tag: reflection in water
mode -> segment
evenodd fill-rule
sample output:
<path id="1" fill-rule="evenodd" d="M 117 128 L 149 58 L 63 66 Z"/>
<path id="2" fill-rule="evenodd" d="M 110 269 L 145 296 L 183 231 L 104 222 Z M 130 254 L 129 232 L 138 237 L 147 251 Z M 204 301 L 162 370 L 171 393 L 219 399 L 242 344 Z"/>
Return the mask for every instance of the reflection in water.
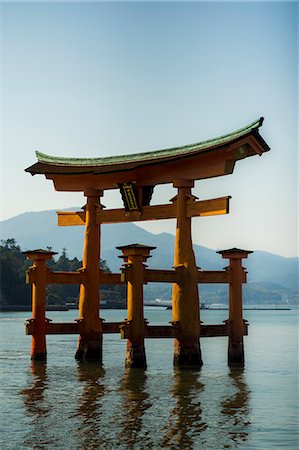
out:
<path id="1" fill-rule="evenodd" d="M 47 378 L 46 366 L 43 362 L 37 361 L 32 361 L 30 368 L 31 374 L 30 381 L 32 384 L 27 388 L 26 388 L 20 392 L 24 397 L 24 406 L 27 414 L 33 416 L 43 416 L 48 414 L 50 409 L 48 405 L 44 402 L 44 392 L 47 387 L 48 377 Z"/>
<path id="2" fill-rule="evenodd" d="M 230 369 L 229 377 L 233 387 L 236 388 L 236 392 L 232 395 L 221 402 L 222 407 L 220 411 L 222 415 L 220 426 L 228 429 L 228 437 L 235 443 L 244 442 L 248 440 L 250 422 L 249 419 L 249 392 L 248 387 L 245 381 L 243 369 Z"/>
<path id="3" fill-rule="evenodd" d="M 195 448 L 194 443 L 198 438 L 201 432 L 206 429 L 207 424 L 202 421 L 202 413 L 201 404 L 198 397 L 204 388 L 204 385 L 198 381 L 199 373 L 198 371 L 174 369 L 174 379 L 172 391 L 173 398 L 175 402 L 175 407 L 171 410 L 167 425 L 163 428 L 165 433 L 161 443 L 161 448 L 182 449 L 190 449 Z"/>
<path id="4" fill-rule="evenodd" d="M 79 362 L 78 367 L 77 374 L 79 382 L 83 383 L 83 389 L 81 395 L 78 400 L 78 406 L 74 416 L 80 420 L 77 430 L 82 448 L 87 449 L 105 448 L 104 445 L 104 440 L 105 431 L 101 425 L 102 405 L 103 397 L 105 394 L 105 385 L 100 382 L 105 377 L 105 371 L 98 363 L 84 362 Z"/>
<path id="5" fill-rule="evenodd" d="M 24 439 L 24 445 L 33 448 L 37 448 L 44 449 L 49 443 L 54 443 L 55 439 L 49 437 L 47 423 L 47 418 L 51 409 L 50 405 L 45 397 L 45 390 L 47 389 L 48 385 L 47 367 L 45 363 L 38 361 L 31 361 L 30 372 L 29 387 L 23 389 L 20 393 L 23 397 L 24 406 L 26 415 L 32 418 L 30 434 Z"/>
<path id="6" fill-rule="evenodd" d="M 125 449 L 133 449 L 135 445 L 141 445 L 137 448 L 152 448 L 151 438 L 148 434 L 139 435 L 142 428 L 142 417 L 147 409 L 152 406 L 148 400 L 149 396 L 146 389 L 146 379 L 147 377 L 144 369 L 131 369 L 127 368 L 121 382 L 120 390 L 123 395 L 123 415 L 122 428 L 117 439 L 123 444 Z"/>
<path id="7" fill-rule="evenodd" d="M 62 448 L 62 442 L 71 441 L 72 445 L 64 445 L 64 448 L 113 450 L 150 449 L 198 449 L 235 448 L 249 440 L 250 432 L 250 394 L 243 371 L 234 369 L 219 376 L 191 370 L 174 370 L 172 384 L 161 379 L 161 386 L 150 382 L 154 374 L 148 375 L 141 369 L 126 369 L 121 378 L 120 389 L 116 391 L 114 387 L 119 386 L 115 374 L 110 378 L 105 375 L 105 370 L 97 364 L 87 363 L 79 363 L 77 367 L 77 384 L 70 383 L 69 397 L 61 396 L 63 404 L 70 404 L 65 413 L 55 394 L 60 393 L 62 387 L 53 389 L 54 380 L 51 372 L 47 373 L 47 365 L 37 361 L 31 363 L 28 385 L 21 393 L 26 415 L 30 423 L 24 441 L 24 447 L 41 449 L 54 448 Z M 158 420 L 154 415 L 158 410 L 165 411 L 165 415 Z M 48 382 L 51 374 L 52 383 Z"/>

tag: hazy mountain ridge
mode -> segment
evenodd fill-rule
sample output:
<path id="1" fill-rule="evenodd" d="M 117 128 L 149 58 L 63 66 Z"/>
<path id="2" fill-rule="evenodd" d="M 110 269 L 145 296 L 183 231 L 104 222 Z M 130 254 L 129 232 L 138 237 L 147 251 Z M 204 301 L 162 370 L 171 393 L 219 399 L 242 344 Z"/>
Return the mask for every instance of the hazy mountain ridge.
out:
<path id="1" fill-rule="evenodd" d="M 14 238 L 23 250 L 30 249 L 52 247 L 53 251 L 60 252 L 65 247 L 69 257 L 82 258 L 84 227 L 79 226 L 69 227 L 57 227 L 57 215 L 55 210 L 36 212 L 27 212 L 4 221 L 0 222 L 1 239 Z M 106 260 L 112 271 L 118 271 L 122 263 L 118 257 L 121 253 L 114 247 L 136 242 L 156 246 L 148 263 L 150 267 L 164 269 L 171 268 L 173 264 L 174 235 L 167 233 L 153 234 L 132 223 L 102 225 L 101 248 L 101 257 Z M 292 298 L 298 290 L 298 258 L 287 258 L 262 251 L 256 251 L 243 262 L 248 271 L 248 283 L 247 290 L 253 288 L 259 291 L 277 294 L 284 298 Z M 194 249 L 198 266 L 205 270 L 222 270 L 227 264 L 216 251 L 199 245 L 194 245 Z M 165 292 L 165 286 L 151 284 L 151 294 L 160 297 L 159 293 Z M 202 291 L 211 291 L 216 292 L 217 288 L 215 285 L 202 287 Z M 81 208 L 68 208 L 68 210 L 78 210 Z M 170 285 L 166 291 L 170 294 Z"/>

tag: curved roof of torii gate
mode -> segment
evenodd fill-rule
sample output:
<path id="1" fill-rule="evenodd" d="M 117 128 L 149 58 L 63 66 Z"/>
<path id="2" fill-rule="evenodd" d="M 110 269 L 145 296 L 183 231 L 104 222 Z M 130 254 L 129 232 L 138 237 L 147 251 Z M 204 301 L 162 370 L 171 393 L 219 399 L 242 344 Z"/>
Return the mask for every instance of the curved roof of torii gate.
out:
<path id="1" fill-rule="evenodd" d="M 241 159 L 268 151 L 269 147 L 259 133 L 259 129 L 263 122 L 263 117 L 236 131 L 217 138 L 179 147 L 142 153 L 100 158 L 67 158 L 50 156 L 36 151 L 38 162 L 25 170 L 32 174 L 44 174 L 48 179 L 52 179 L 57 190 L 64 191 L 83 191 L 87 189 L 111 189 L 117 187 L 117 183 L 134 182 L 139 186 L 152 185 L 170 183 L 178 179 L 196 180 L 224 175 L 232 173 L 236 161 Z"/>

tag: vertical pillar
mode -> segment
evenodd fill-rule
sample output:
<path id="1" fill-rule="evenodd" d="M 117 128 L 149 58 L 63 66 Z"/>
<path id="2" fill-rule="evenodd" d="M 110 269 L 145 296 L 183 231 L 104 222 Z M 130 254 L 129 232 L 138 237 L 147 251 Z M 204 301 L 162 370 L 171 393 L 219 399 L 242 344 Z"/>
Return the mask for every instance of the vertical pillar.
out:
<path id="1" fill-rule="evenodd" d="M 144 272 L 145 266 L 143 263 L 147 261 L 150 251 L 156 248 L 133 243 L 132 245 L 118 247 L 116 248 L 122 251 L 125 264 L 125 270 L 127 282 L 127 318 L 125 327 L 127 339 L 126 358 L 125 366 L 129 368 L 146 368 L 146 357 L 144 344 L 145 324 L 143 309 L 143 294 Z"/>
<path id="2" fill-rule="evenodd" d="M 193 181 L 183 180 L 176 180 L 173 185 L 178 189 L 177 196 L 172 200 L 176 206 L 177 222 L 175 239 L 174 258 L 174 269 L 181 272 L 181 281 L 173 284 L 172 295 L 172 309 L 173 323 L 176 324 L 177 335 L 174 341 L 174 366 L 181 366 L 200 367 L 202 363 L 200 344 L 199 338 L 200 334 L 200 320 L 199 301 L 196 262 L 192 244 L 191 227 L 191 217 L 187 217 L 187 203 L 195 200 L 195 197 L 191 195 L 191 189 L 193 186 Z"/>
<path id="3" fill-rule="evenodd" d="M 235 365 L 244 366 L 245 359 L 244 358 L 244 345 L 243 341 L 244 331 L 244 322 L 242 312 L 242 283 L 246 281 L 246 273 L 242 265 L 242 259 L 247 257 L 252 252 L 235 248 L 232 249 L 216 252 L 222 255 L 223 258 L 229 259 L 229 265 L 228 269 L 231 273 L 231 280 L 229 286 L 229 317 L 228 321 L 230 329 L 228 348 L 228 365 L 231 366 Z"/>
<path id="4" fill-rule="evenodd" d="M 100 225 L 97 224 L 96 215 L 97 211 L 101 206 L 99 201 L 102 191 L 90 190 L 84 193 L 87 198 L 87 203 L 85 207 L 86 218 L 85 223 L 84 249 L 83 254 L 82 269 L 85 273 L 85 282 L 80 286 L 79 303 L 79 337 L 77 350 L 75 356 L 77 360 L 95 360 L 102 363 L 102 324 L 99 315 L 99 307 L 100 303 L 99 294 L 99 275 L 100 253 Z"/>
<path id="5" fill-rule="evenodd" d="M 33 265 L 28 272 L 30 278 L 30 282 L 32 282 L 32 317 L 30 321 L 34 326 L 32 337 L 31 354 L 31 359 L 46 362 L 47 353 L 46 346 L 46 323 L 47 325 L 46 312 L 46 260 L 51 259 L 55 252 L 53 252 L 42 250 L 25 251 L 24 253 L 28 259 L 33 260 Z"/>

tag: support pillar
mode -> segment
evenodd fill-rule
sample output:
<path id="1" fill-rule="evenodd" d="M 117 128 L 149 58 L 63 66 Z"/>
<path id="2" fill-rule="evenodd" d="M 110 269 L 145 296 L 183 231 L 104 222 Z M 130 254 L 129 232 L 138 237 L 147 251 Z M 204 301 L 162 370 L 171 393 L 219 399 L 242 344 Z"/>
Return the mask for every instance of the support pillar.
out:
<path id="1" fill-rule="evenodd" d="M 143 263 L 147 261 L 150 251 L 156 247 L 145 246 L 138 244 L 132 244 L 132 245 L 117 247 L 123 254 L 122 258 L 124 259 L 125 265 L 124 271 L 126 275 L 127 285 L 127 318 L 125 323 L 127 339 L 126 356 L 125 366 L 128 368 L 146 368 L 146 357 L 144 343 L 145 328 L 146 324 L 144 319 L 143 304 L 143 294 L 144 272 L 145 266 Z"/>
<path id="2" fill-rule="evenodd" d="M 196 263 L 193 249 L 191 231 L 191 217 L 187 217 L 187 203 L 195 201 L 195 197 L 191 195 L 191 189 L 193 186 L 193 181 L 183 180 L 176 180 L 173 185 L 178 189 L 177 195 L 172 201 L 176 204 L 177 219 L 174 254 L 174 269 L 181 272 L 181 281 L 173 284 L 172 295 L 172 323 L 176 326 L 177 334 L 174 340 L 174 366 L 201 367 L 202 363 L 200 344 L 200 314 Z"/>
<path id="3" fill-rule="evenodd" d="M 242 312 L 242 286 L 245 270 L 242 266 L 242 259 L 247 257 L 252 252 L 235 248 L 232 249 L 216 252 L 222 255 L 223 258 L 229 259 L 229 267 L 227 268 L 231 273 L 231 280 L 229 284 L 229 317 L 228 322 L 230 327 L 230 331 L 228 345 L 228 365 L 232 366 L 236 365 L 240 366 L 244 366 L 245 361 L 244 354 L 244 345 L 243 341 L 244 331 L 244 322 Z"/>
<path id="4" fill-rule="evenodd" d="M 47 322 L 46 315 L 46 260 L 49 260 L 57 253 L 43 250 L 33 250 L 29 251 L 23 252 L 29 260 L 33 260 L 33 266 L 29 269 L 30 277 L 32 281 L 32 318 L 28 320 L 34 326 L 32 336 L 31 355 L 31 359 L 34 360 L 46 362 L 47 355 L 46 344 L 46 326 Z"/>
<path id="5" fill-rule="evenodd" d="M 79 304 L 79 337 L 77 350 L 75 356 L 77 360 L 95 360 L 102 364 L 102 324 L 99 315 L 100 298 L 99 297 L 99 278 L 100 256 L 100 225 L 97 224 L 96 217 L 97 210 L 101 207 L 99 200 L 103 192 L 91 190 L 84 193 L 87 197 L 87 203 L 85 207 L 85 229 L 83 259 L 83 266 L 81 270 L 85 272 L 85 283 L 80 285 Z"/>

